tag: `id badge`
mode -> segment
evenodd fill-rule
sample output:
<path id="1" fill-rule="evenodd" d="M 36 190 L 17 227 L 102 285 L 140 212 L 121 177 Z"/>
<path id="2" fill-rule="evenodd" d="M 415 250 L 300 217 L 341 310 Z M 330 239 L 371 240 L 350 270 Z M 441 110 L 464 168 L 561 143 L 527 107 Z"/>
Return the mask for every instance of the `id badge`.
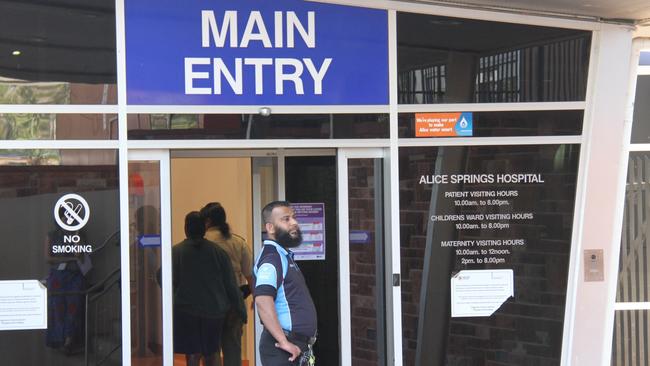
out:
<path id="1" fill-rule="evenodd" d="M 311 346 L 308 346 L 308 350 L 304 352 L 303 353 L 301 357 L 299 365 L 302 366 L 315 366 L 315 363 L 316 359 L 313 353 L 313 350 Z"/>
<path id="2" fill-rule="evenodd" d="M 313 350 L 311 345 L 309 345 L 308 348 L 308 366 L 314 366 L 316 361 L 316 359 L 314 355 Z"/>

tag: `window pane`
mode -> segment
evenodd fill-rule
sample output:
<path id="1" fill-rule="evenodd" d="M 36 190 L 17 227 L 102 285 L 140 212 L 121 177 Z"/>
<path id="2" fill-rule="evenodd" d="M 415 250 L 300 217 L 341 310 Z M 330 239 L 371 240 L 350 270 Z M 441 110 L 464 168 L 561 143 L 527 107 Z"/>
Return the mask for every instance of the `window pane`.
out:
<path id="1" fill-rule="evenodd" d="M 121 320 L 118 169 L 116 163 L 117 151 L 76 150 L 44 151 L 26 150 L 9 152 L 2 149 L 0 157 L 0 236 L 3 240 L 1 257 L 7 258 L 0 267 L 0 286 L 5 286 L 11 281 L 30 283 L 47 290 L 43 309 L 36 310 L 33 314 L 47 313 L 47 322 L 38 329 L 28 325 L 21 330 L 11 330 L 24 324 L 18 305 L 9 311 L 3 311 L 0 335 L 0 349 L 5 365 L 82 365 L 86 356 L 92 365 L 106 358 L 110 364 L 121 364 Z M 16 294 L 20 296 L 26 287 L 21 286 Z M 0 293 L 7 300 L 6 286 Z"/>
<path id="2" fill-rule="evenodd" d="M 348 114 L 286 115 L 273 115 L 266 117 L 256 114 L 237 115 L 233 114 L 204 114 L 190 115 L 150 114 L 128 115 L 128 133 L 129 139 L 139 140 L 148 139 L 318 139 L 341 138 L 389 138 L 389 119 L 387 114 Z"/>
<path id="3" fill-rule="evenodd" d="M 568 110 L 566 111 L 533 111 L 517 112 L 513 111 L 501 112 L 471 112 L 472 120 L 472 137 L 528 136 L 581 135 L 584 112 L 580 110 Z M 416 119 L 420 113 L 399 113 L 399 138 L 411 138 L 418 137 Z"/>
<path id="4" fill-rule="evenodd" d="M 650 51 L 644 51 L 646 52 L 641 52 L 640 56 L 639 65 L 644 66 L 650 66 Z"/>
<path id="5" fill-rule="evenodd" d="M 131 365 L 161 365 L 163 349 L 162 334 L 162 305 L 161 280 L 158 275 L 161 265 L 160 186 L 160 165 L 158 161 L 130 161 L 129 166 L 129 216 L 130 238 L 130 264 L 131 284 L 134 294 L 131 298 L 131 307 L 132 313 L 131 320 L 132 338 Z"/>
<path id="6" fill-rule="evenodd" d="M 403 354 L 404 365 L 556 365 L 560 364 L 563 327 L 579 149 L 579 145 L 545 145 L 539 146 L 432 147 L 400 149 L 400 193 Z M 476 287 L 462 287 L 462 281 L 471 276 L 486 276 L 485 282 L 472 282 Z M 484 294 L 504 288 L 504 294 L 497 302 Z M 505 281 L 512 277 L 512 286 Z"/>
<path id="7" fill-rule="evenodd" d="M 650 142 L 650 75 L 639 75 L 637 78 L 637 82 L 634 107 L 633 123 L 632 127 L 631 142 L 634 143 L 646 143 Z"/>
<path id="8" fill-rule="evenodd" d="M 649 312 L 646 310 L 636 310 L 632 311 L 616 311 L 615 316 L 611 366 L 644 366 L 650 364 L 650 353 Z"/>
<path id="9" fill-rule="evenodd" d="M 585 100 L 585 96 L 591 40 L 590 32 L 564 29 L 406 13 L 398 13 L 397 23 L 398 47 L 398 103 L 409 104 L 573 101 Z"/>
<path id="10" fill-rule="evenodd" d="M 641 302 L 650 301 L 649 293 L 650 289 L 650 258 L 648 251 L 647 239 L 649 232 L 648 228 L 650 189 L 649 178 L 650 170 L 650 153 L 644 152 L 635 152 L 630 154 L 628 169 L 625 201 L 619 267 L 619 277 L 617 295 L 617 302 Z"/>
<path id="11" fill-rule="evenodd" d="M 43 2 L 1 2 L 0 7 L 2 18 L 0 25 L 0 33 L 2 37 L 0 44 L 0 104 L 116 104 L 116 86 L 115 19 L 114 2 L 93 0 L 70 2 L 53 1 Z"/>
<path id="12" fill-rule="evenodd" d="M 326 241 L 325 250 L 325 260 L 300 260 L 299 266 L 307 284 L 318 315 L 318 340 L 314 346 L 314 352 L 318 360 L 318 365 L 340 366 L 340 331 L 341 323 L 340 319 L 338 281 L 339 277 L 338 234 L 337 222 L 336 165 L 336 158 L 332 156 L 316 156 L 312 157 L 286 157 L 285 162 L 285 187 L 286 199 L 294 203 L 323 203 L 325 216 L 324 236 Z"/>
<path id="13" fill-rule="evenodd" d="M 364 366 L 383 366 L 387 364 L 385 342 L 386 341 L 384 271 L 383 209 L 382 205 L 383 193 L 383 182 L 382 159 L 348 159 L 349 228 L 350 232 L 349 251 L 350 291 L 351 343 L 351 357 L 353 365 Z"/>
<path id="14" fill-rule="evenodd" d="M 117 115 L 83 114 L 35 114 L 0 114 L 0 140 L 73 140 L 78 139 L 109 140 L 118 138 L 118 122 Z"/>

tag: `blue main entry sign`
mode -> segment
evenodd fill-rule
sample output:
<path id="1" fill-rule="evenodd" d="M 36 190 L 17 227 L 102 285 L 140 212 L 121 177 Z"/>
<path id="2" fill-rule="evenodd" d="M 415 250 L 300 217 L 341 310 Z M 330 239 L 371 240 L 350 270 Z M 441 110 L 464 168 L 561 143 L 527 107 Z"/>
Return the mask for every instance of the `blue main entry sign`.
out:
<path id="1" fill-rule="evenodd" d="M 295 0 L 162 0 L 154 2 L 146 0 L 126 0 L 126 15 L 127 96 L 129 104 L 150 105 L 372 105 L 388 103 L 387 11 Z"/>

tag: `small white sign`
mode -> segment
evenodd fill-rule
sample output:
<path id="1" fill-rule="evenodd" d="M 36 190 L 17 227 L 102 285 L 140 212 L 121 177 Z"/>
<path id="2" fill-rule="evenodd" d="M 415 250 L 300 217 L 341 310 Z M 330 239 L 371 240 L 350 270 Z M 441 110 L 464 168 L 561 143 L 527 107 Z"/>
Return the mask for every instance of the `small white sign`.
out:
<path id="1" fill-rule="evenodd" d="M 0 281 L 0 331 L 7 330 L 47 329 L 47 289 L 37 280 L 14 280 L 12 281 Z"/>
<path id="2" fill-rule="evenodd" d="M 465 270 L 461 271 L 451 278 L 451 305 L 452 317 L 487 317 L 492 315 L 506 300 L 514 295 L 514 277 L 512 269 L 502 269 L 498 270 Z"/>

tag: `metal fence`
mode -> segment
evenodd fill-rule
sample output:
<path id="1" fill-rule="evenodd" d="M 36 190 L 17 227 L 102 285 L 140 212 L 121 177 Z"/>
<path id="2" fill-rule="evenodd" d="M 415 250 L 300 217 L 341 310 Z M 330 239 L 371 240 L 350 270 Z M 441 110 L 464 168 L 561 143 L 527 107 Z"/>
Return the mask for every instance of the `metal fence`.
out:
<path id="1" fill-rule="evenodd" d="M 650 260 L 647 244 L 649 230 L 650 206 L 650 153 L 632 153 L 629 158 L 621 246 L 617 298 L 617 303 L 645 303 L 649 302 L 650 268 Z M 612 359 L 612 365 L 619 366 L 645 366 L 650 364 L 650 342 L 649 327 L 650 318 L 648 310 L 621 310 L 616 312 L 614 328 Z M 642 309 L 644 304 L 637 304 Z"/>

